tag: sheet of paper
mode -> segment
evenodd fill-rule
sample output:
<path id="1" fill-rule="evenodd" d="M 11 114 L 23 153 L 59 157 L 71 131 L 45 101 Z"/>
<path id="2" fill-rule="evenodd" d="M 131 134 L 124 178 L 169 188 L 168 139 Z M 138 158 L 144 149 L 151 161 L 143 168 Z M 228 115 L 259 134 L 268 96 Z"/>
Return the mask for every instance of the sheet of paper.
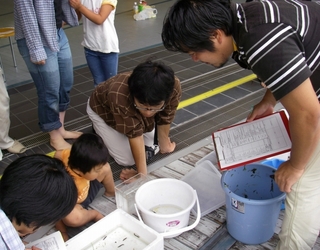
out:
<path id="1" fill-rule="evenodd" d="M 221 169 L 238 164 L 244 161 L 251 161 L 258 158 L 286 150 L 291 148 L 291 141 L 283 122 L 280 114 L 276 113 L 276 114 L 253 121 L 218 131 L 213 134 L 220 163 Z"/>
<path id="2" fill-rule="evenodd" d="M 61 231 L 57 231 L 53 233 L 40 239 L 30 243 L 26 245 L 27 248 L 31 248 L 33 246 L 40 248 L 42 250 L 67 250 L 65 243 L 60 232 Z"/>

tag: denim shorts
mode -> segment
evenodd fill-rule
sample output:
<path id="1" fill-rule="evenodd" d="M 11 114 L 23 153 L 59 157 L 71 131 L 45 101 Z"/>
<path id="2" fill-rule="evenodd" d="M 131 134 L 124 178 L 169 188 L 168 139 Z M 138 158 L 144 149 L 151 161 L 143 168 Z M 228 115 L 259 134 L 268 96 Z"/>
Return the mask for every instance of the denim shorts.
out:
<path id="1" fill-rule="evenodd" d="M 90 181 L 90 185 L 87 198 L 80 204 L 83 208 L 88 208 L 88 207 L 94 199 L 100 190 L 103 186 L 104 185 L 97 180 L 92 180 L 94 181 Z"/>

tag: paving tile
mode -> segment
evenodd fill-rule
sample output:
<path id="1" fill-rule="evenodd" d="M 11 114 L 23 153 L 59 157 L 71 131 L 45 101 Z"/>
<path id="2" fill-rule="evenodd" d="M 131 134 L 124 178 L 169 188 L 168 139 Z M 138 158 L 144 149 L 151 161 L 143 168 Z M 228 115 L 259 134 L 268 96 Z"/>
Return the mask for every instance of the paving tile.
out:
<path id="1" fill-rule="evenodd" d="M 194 114 L 184 109 L 181 109 L 176 112 L 176 115 L 173 122 L 175 124 L 180 124 L 185 122 L 196 117 L 196 114 Z"/>
<path id="2" fill-rule="evenodd" d="M 210 97 L 204 100 L 204 101 L 209 103 L 217 107 L 220 107 L 225 105 L 229 103 L 234 101 L 234 99 L 223 94 L 217 94 L 217 95 Z"/>
<path id="3" fill-rule="evenodd" d="M 216 107 L 211 104 L 204 101 L 200 101 L 196 103 L 185 108 L 188 111 L 192 113 L 197 114 L 197 116 L 200 116 L 206 113 L 213 111 Z"/>
<path id="4" fill-rule="evenodd" d="M 243 97 L 249 94 L 251 91 L 246 90 L 239 87 L 234 87 L 234 88 L 227 90 L 224 92 L 223 93 L 223 94 L 228 96 L 234 99 L 238 99 Z"/>
<path id="5" fill-rule="evenodd" d="M 29 124 L 22 124 L 18 126 L 11 127 L 9 131 L 9 135 L 14 139 L 18 139 L 26 137 L 34 133 L 34 131 L 32 131 L 27 125 Z M 39 129 L 38 130 L 39 132 Z"/>
<path id="6" fill-rule="evenodd" d="M 38 120 L 38 116 L 37 109 L 38 108 L 34 107 L 27 110 L 23 110 L 22 112 L 16 112 L 15 115 L 16 116 L 18 120 L 11 120 L 11 126 L 14 126 L 16 124 L 24 124 L 31 121 Z"/>

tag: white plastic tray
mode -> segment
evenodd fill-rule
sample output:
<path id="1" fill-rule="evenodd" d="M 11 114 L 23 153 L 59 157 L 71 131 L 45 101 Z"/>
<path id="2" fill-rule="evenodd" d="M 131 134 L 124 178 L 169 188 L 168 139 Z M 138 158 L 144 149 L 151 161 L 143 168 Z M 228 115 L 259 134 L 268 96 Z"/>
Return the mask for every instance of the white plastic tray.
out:
<path id="1" fill-rule="evenodd" d="M 225 204 L 225 194 L 220 184 L 221 174 L 218 170 L 212 163 L 210 160 L 200 160 L 198 164 L 196 164 L 195 168 L 183 177 L 181 180 L 184 181 L 193 187 L 197 192 L 198 197 L 200 205 L 201 213 L 201 217 L 217 209 Z M 198 214 L 195 206 L 192 210 L 193 214 Z"/>
<path id="2" fill-rule="evenodd" d="M 211 152 L 195 163 L 195 167 L 202 163 L 204 161 L 209 160 L 214 166 L 218 166 L 218 162 L 217 160 L 216 153 L 217 152 L 213 151 Z"/>
<path id="3" fill-rule="evenodd" d="M 155 250 L 164 250 L 164 244 L 163 237 L 158 233 L 121 209 L 117 209 L 91 226 L 72 238 L 65 243 L 68 250 L 101 250 L 106 249 L 111 250 L 118 249 L 125 250 L 132 249 Z"/>

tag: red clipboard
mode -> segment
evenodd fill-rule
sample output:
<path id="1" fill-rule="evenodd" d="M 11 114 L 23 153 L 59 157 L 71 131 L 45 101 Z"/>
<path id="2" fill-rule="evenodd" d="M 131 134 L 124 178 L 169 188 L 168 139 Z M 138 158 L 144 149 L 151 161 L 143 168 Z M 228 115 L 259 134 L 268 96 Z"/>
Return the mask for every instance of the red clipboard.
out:
<path id="1" fill-rule="evenodd" d="M 291 151 L 291 138 L 289 128 L 289 122 L 285 110 L 281 110 L 274 113 L 254 120 L 250 122 L 243 122 L 224 128 L 212 133 L 212 136 L 218 163 L 219 167 L 222 171 L 242 166 L 284 153 Z"/>

